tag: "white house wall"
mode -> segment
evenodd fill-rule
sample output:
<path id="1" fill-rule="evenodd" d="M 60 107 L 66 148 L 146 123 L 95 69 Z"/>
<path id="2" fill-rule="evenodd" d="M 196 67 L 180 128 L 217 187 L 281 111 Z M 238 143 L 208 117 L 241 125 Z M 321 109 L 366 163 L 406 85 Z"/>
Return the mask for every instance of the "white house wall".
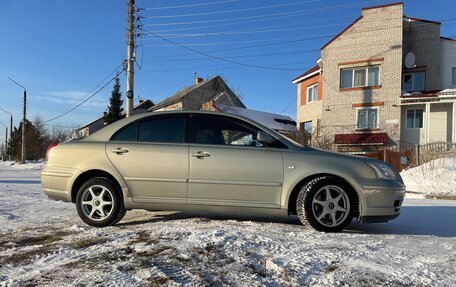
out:
<path id="1" fill-rule="evenodd" d="M 452 85 L 452 68 L 456 66 L 456 40 L 450 40 L 441 38 L 441 61 L 440 65 L 441 85 L 441 89 L 450 88 L 456 88 L 456 85 Z"/>
<path id="2" fill-rule="evenodd" d="M 451 141 L 452 137 L 451 133 L 452 129 L 452 125 L 451 121 L 452 117 L 452 104 L 448 103 L 444 103 L 442 104 L 431 104 L 430 111 L 431 111 L 430 116 L 429 141 L 429 142 L 438 141 Z"/>

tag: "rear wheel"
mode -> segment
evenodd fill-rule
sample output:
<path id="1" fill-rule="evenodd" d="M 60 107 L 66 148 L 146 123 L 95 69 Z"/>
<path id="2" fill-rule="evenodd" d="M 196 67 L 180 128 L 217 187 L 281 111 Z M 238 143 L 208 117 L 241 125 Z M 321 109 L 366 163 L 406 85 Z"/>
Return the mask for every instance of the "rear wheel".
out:
<path id="1" fill-rule="evenodd" d="M 92 178 L 85 182 L 78 191 L 76 199 L 76 205 L 79 216 L 84 222 L 92 226 L 99 227 L 103 227 L 115 224 L 122 219 L 126 212 L 123 203 L 122 197 L 120 192 L 112 182 L 106 178 Z"/>
<path id="2" fill-rule="evenodd" d="M 333 232 L 337 232 L 342 230 L 349 225 L 353 218 L 356 207 L 356 199 L 350 186 L 342 180 L 338 178 L 330 176 L 324 176 L 315 179 L 306 184 L 299 193 L 297 201 L 297 213 L 300 220 L 304 225 L 310 225 L 314 228 L 320 231 Z"/>

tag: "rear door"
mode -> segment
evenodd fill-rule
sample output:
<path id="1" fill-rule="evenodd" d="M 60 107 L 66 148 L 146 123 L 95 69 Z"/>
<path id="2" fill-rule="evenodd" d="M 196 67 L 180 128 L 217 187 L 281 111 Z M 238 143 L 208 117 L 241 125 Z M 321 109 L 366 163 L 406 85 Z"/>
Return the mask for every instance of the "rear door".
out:
<path id="1" fill-rule="evenodd" d="M 186 114 L 170 115 L 151 116 L 130 124 L 118 131 L 106 145 L 106 150 L 108 157 L 124 178 L 133 196 L 133 200 L 137 202 L 164 203 L 174 203 L 185 204 L 187 188 L 188 168 L 188 144 L 186 140 Z"/>
<path id="2" fill-rule="evenodd" d="M 280 147 L 266 147 L 256 141 L 256 135 L 259 129 L 245 122 L 230 117 L 214 115 L 195 114 L 191 122 L 190 164 L 189 185 L 187 200 L 187 204 L 197 204 L 235 206 L 279 208 L 283 177 L 283 162 Z"/>

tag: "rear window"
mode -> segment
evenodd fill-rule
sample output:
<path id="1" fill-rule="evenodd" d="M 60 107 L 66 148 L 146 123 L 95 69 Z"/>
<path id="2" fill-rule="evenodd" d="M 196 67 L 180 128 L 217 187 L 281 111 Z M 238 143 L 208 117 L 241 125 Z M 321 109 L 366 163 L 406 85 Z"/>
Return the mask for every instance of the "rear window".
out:
<path id="1" fill-rule="evenodd" d="M 119 130 L 113 137 L 111 140 L 114 141 L 137 141 L 138 123 L 139 122 L 135 122 L 133 123 L 128 125 Z"/>
<path id="2" fill-rule="evenodd" d="M 174 143 L 184 143 L 185 127 L 185 117 L 170 117 L 168 118 L 148 119 L 140 122 L 138 137 L 138 142 L 151 142 Z"/>

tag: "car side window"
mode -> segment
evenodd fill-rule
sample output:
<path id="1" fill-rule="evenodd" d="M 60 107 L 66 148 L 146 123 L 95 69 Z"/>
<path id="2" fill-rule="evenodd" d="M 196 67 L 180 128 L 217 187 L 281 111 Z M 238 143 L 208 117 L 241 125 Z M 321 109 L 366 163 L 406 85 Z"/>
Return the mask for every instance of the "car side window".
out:
<path id="1" fill-rule="evenodd" d="M 114 135 L 111 140 L 112 141 L 126 141 L 135 142 L 137 141 L 138 123 L 139 122 L 135 122 L 133 123 L 128 125 L 122 128 L 117 132 Z"/>
<path id="2" fill-rule="evenodd" d="M 138 142 L 151 142 L 174 143 L 184 143 L 185 129 L 185 117 L 165 117 L 163 118 L 151 118 L 140 121 L 139 125 L 138 138 Z"/>
<path id="3" fill-rule="evenodd" d="M 211 118 L 195 118 L 195 125 L 194 142 L 200 144 L 222 145 L 241 146 L 249 146 L 260 147 L 264 145 L 256 140 L 258 129 L 233 121 L 223 119 Z"/>

